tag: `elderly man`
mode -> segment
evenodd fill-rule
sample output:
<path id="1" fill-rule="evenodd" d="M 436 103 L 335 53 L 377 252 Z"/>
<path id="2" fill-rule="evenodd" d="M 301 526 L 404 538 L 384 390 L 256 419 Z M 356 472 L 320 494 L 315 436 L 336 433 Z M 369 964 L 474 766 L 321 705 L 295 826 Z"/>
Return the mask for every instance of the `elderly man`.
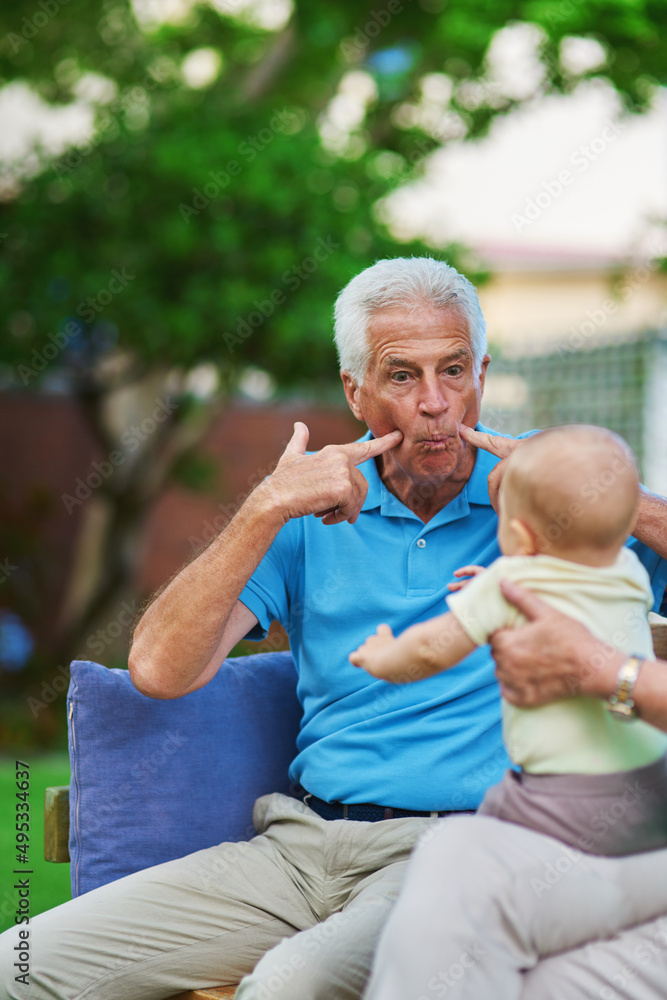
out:
<path id="1" fill-rule="evenodd" d="M 239 638 L 261 636 L 275 618 L 287 628 L 298 671 L 303 718 L 291 775 L 299 794 L 265 796 L 255 804 L 256 839 L 236 847 L 237 863 L 230 862 L 230 847 L 209 849 L 98 889 L 35 920 L 31 999 L 159 1000 L 183 988 L 243 979 L 239 1000 L 357 998 L 364 988 L 377 938 L 398 890 L 410 849 L 434 817 L 473 810 L 507 765 L 500 734 L 498 687 L 488 650 L 478 650 L 457 668 L 416 685 L 392 686 L 364 675 L 349 664 L 347 656 L 377 621 L 388 621 L 397 632 L 440 611 L 454 569 L 469 563 L 488 563 L 497 556 L 496 518 L 486 483 L 499 458 L 475 447 L 488 439 L 474 437 L 488 362 L 484 322 L 473 285 L 446 264 L 427 258 L 380 261 L 349 282 L 336 305 L 336 336 L 345 393 L 352 411 L 370 430 L 359 442 L 307 453 L 308 428 L 299 423 L 274 473 L 258 486 L 223 533 L 158 596 L 138 623 L 129 666 L 137 688 L 155 698 L 176 698 L 207 683 Z M 638 524 L 637 552 L 656 579 L 667 551 L 649 499 Z M 5 971 L 10 997 L 22 996 Z"/>

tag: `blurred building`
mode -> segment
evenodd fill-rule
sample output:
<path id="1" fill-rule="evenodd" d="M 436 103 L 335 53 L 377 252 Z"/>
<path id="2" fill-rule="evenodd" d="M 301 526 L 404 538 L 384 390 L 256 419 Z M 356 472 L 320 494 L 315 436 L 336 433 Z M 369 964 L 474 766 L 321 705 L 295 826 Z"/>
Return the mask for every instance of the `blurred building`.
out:
<path id="1" fill-rule="evenodd" d="M 667 275 L 655 261 L 572 251 L 536 250 L 513 245 L 480 247 L 477 251 L 481 262 L 491 273 L 490 281 L 480 288 L 480 298 L 492 344 L 517 351 L 550 350 L 565 346 L 576 349 L 615 339 L 625 339 L 643 331 L 667 326 Z"/>
<path id="2" fill-rule="evenodd" d="M 667 494 L 667 275 L 655 262 L 607 256 L 494 247 L 479 250 L 480 258 L 494 275 L 480 290 L 493 360 L 489 370 L 482 418 L 486 424 L 508 433 L 572 422 L 592 423 L 610 427 L 625 438 L 638 456 L 645 484 L 657 492 Z"/>

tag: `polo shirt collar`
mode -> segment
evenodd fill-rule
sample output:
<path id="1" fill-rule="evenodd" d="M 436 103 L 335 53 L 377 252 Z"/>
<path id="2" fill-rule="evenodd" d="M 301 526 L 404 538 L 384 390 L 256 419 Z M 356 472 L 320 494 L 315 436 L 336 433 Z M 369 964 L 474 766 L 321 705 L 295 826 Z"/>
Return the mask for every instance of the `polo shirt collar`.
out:
<path id="1" fill-rule="evenodd" d="M 361 509 L 363 511 L 376 509 L 382 506 L 382 498 L 383 491 L 387 492 L 380 478 L 374 457 L 357 466 L 368 482 L 368 491 L 363 505 Z M 358 440 L 362 442 L 371 440 L 372 436 L 370 430 Z"/>
<path id="2" fill-rule="evenodd" d="M 418 517 L 407 508 L 388 490 L 380 478 L 375 461 L 373 458 L 357 466 L 368 482 L 368 492 L 361 510 L 366 511 L 380 508 L 383 514 L 388 515 Z M 475 464 L 470 479 L 459 496 L 469 503 L 491 506 L 487 485 L 488 476 L 494 466 L 498 463 L 499 459 L 482 449 L 478 449 Z M 478 423 L 475 429 L 495 435 L 498 433 Z M 372 436 L 369 430 L 359 441 L 369 441 Z"/>

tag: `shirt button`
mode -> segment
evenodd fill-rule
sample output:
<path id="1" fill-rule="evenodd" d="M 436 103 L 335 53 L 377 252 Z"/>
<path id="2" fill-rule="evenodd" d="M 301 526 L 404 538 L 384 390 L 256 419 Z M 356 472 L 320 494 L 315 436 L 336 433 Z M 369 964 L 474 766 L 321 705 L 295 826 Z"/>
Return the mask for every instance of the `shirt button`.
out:
<path id="1" fill-rule="evenodd" d="M 425 539 L 421 538 L 419 540 L 418 538 L 417 543 L 416 543 L 418 547 L 423 549 L 426 545 L 426 543 Z"/>

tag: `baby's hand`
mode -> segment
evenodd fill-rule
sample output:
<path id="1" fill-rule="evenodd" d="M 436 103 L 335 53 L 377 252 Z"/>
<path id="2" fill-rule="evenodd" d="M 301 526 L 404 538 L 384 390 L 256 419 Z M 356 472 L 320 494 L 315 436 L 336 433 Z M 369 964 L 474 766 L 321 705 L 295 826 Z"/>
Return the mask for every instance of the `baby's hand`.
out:
<path id="1" fill-rule="evenodd" d="M 454 577 L 467 577 L 469 578 L 448 584 L 448 589 L 453 592 L 463 589 L 473 578 L 484 571 L 485 567 L 477 565 L 467 565 L 454 571 Z"/>
<path id="2" fill-rule="evenodd" d="M 354 665 L 362 668 L 374 676 L 382 679 L 393 680 L 396 668 L 394 648 L 397 642 L 389 625 L 381 624 L 374 635 L 369 636 L 363 644 L 349 656 L 350 662 Z"/>

